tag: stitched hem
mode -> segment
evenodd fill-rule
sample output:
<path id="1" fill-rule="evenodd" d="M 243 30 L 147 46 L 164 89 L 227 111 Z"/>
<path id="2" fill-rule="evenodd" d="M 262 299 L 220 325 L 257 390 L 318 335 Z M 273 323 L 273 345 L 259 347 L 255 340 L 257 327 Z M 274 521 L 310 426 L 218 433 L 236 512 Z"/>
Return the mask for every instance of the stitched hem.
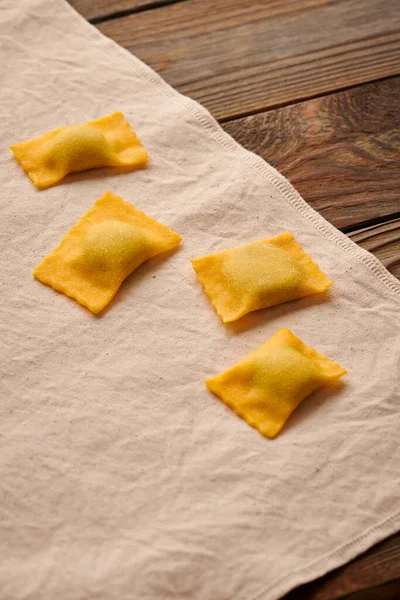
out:
<path id="1" fill-rule="evenodd" d="M 323 235 L 342 249 L 355 257 L 365 266 L 400 300 L 400 281 L 392 275 L 376 257 L 359 246 L 327 221 L 309 205 L 305 201 L 287 179 L 282 176 L 279 172 L 260 157 L 245 149 L 223 130 L 207 110 L 195 101 L 179 93 L 164 80 L 152 69 L 131 53 L 103 34 L 76 11 L 67 1 L 63 0 L 64 7 L 68 9 L 81 24 L 86 33 L 91 32 L 92 36 L 98 40 L 106 51 L 113 56 L 117 55 L 128 67 L 139 73 L 165 96 L 178 105 L 182 107 L 205 128 L 218 143 L 227 150 L 244 160 L 271 183 L 279 192 L 283 198 Z M 50 0 L 54 5 L 60 7 L 59 0 Z"/>
<path id="2" fill-rule="evenodd" d="M 248 600 L 274 600 L 300 585 L 313 580 L 344 564 L 369 548 L 375 544 L 398 531 L 400 527 L 400 512 L 396 512 L 395 514 L 385 519 L 376 525 L 369 528 L 359 535 L 339 546 L 303 567 L 291 572 L 291 574 L 283 576 L 277 580 L 270 586 Z M 323 561 L 325 561 L 322 571 L 320 566 Z"/>

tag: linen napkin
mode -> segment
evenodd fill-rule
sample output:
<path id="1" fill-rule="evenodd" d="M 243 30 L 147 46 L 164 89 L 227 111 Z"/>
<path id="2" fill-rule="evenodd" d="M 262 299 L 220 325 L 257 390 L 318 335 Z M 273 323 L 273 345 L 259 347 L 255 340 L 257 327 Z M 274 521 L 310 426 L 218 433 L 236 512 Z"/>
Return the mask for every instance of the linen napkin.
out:
<path id="1" fill-rule="evenodd" d="M 0 0 L 1 88 L 0 170 L 1 306 L 0 599 L 5 600 L 275 600 L 290 589 L 344 563 L 399 528 L 399 429 L 398 412 L 400 359 L 399 284 L 372 255 L 359 248 L 308 207 L 291 185 L 265 162 L 237 145 L 200 105 L 174 91 L 149 68 L 95 30 L 61 0 Z M 32 278 L 33 269 L 107 188 L 184 236 L 182 249 L 166 258 L 150 261 L 126 280 L 109 309 L 100 318 Z M 288 327 L 302 340 L 349 370 L 341 387 L 315 394 L 300 405 L 277 440 L 266 440 L 207 391 L 202 380 L 217 375 L 260 345 L 281 327 Z M 235 326 L 224 326 L 209 304 L 188 259 L 280 233 L 290 231 L 335 283 L 328 295 L 309 297 L 250 315 Z M 150 153 L 149 168 L 119 175 L 109 168 L 70 176 L 63 184 L 37 192 L 10 152 L 9 146 L 60 126 L 90 121 L 121 109 Z"/>

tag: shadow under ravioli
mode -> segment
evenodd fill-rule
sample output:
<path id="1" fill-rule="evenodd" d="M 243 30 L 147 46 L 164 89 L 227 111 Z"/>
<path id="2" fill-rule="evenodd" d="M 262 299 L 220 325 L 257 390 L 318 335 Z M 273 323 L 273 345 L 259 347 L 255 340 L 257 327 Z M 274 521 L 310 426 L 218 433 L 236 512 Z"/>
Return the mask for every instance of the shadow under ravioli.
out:
<path id="1" fill-rule="evenodd" d="M 66 235 L 56 249 L 44 259 L 42 263 L 33 272 L 35 278 L 74 299 L 94 313 L 99 313 L 111 301 L 124 279 L 145 261 L 157 255 L 168 251 L 179 245 L 182 239 L 178 234 L 110 192 L 106 192 Z"/>
<path id="2" fill-rule="evenodd" d="M 291 233 L 285 232 L 280 235 L 191 260 L 192 265 L 209 299 L 224 323 L 232 322 L 250 312 L 313 294 L 324 292 L 333 283 L 296 241 Z"/>
<path id="3" fill-rule="evenodd" d="M 59 183 L 68 173 L 79 172 L 98 167 L 139 167 L 145 165 L 148 160 L 148 154 L 125 118 L 120 111 L 87 123 L 62 127 L 35 138 L 10 146 L 16 159 L 38 189 L 43 189 Z"/>
<path id="4" fill-rule="evenodd" d="M 205 382 L 209 390 L 216 395 L 250 425 L 255 428 L 264 436 L 272 438 L 278 434 L 293 411 L 306 397 L 322 387 L 335 384 L 347 371 L 312 348 L 307 346 L 288 329 L 281 329 L 260 347 L 223 373 Z"/>

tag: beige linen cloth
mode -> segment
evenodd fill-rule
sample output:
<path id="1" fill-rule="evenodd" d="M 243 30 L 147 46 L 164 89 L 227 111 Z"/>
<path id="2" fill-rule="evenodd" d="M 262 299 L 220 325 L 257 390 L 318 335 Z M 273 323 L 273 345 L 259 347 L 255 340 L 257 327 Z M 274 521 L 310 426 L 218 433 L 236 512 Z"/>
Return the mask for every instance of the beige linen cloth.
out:
<path id="1" fill-rule="evenodd" d="M 400 285 L 373 256 L 359 248 L 315 213 L 283 177 L 259 158 L 238 146 L 199 105 L 174 91 L 146 66 L 96 31 L 61 0 L 0 0 L 1 72 L 1 221 L 1 305 L 0 600 L 275 600 L 290 589 L 344 563 L 399 528 L 399 444 Z M 32 279 L 32 270 L 107 188 L 185 236 L 183 245 L 174 255 L 147 263 L 125 282 L 109 309 L 97 318 L 72 300 Z M 342 386 L 315 394 L 301 405 L 277 440 L 265 439 L 206 390 L 203 380 L 222 371 L 262 344 L 280 327 L 288 327 L 305 342 L 349 369 Z M 288 229 L 336 283 L 327 296 L 307 298 L 250 315 L 235 326 L 225 327 L 215 314 L 192 269 L 188 259 L 279 233 Z M 109 169 L 81 173 L 46 191 L 36 191 L 7 147 L 59 126 L 93 119 L 122 109 L 152 157 L 148 169 L 119 175 Z"/>

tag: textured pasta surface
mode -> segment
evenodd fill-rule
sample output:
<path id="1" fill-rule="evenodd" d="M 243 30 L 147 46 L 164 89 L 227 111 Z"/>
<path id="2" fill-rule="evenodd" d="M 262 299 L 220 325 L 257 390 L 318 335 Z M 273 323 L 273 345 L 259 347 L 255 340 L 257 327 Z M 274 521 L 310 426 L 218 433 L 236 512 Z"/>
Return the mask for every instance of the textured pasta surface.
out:
<path id="1" fill-rule="evenodd" d="M 178 246 L 182 239 L 179 235 L 108 190 L 65 236 L 58 247 L 50 253 L 35 270 L 33 274 L 36 279 L 75 299 L 94 313 L 100 312 L 111 300 L 126 277 L 145 261 L 161 253 L 166 252 Z"/>
<path id="2" fill-rule="evenodd" d="M 58 183 L 69 173 L 83 171 L 97 167 L 116 167 L 133 168 L 145 165 L 148 160 L 147 152 L 143 147 L 130 125 L 121 112 L 115 113 L 87 123 L 62 127 L 35 138 L 10 146 L 16 159 L 38 189 L 47 188 Z"/>
<path id="3" fill-rule="evenodd" d="M 205 382 L 209 390 L 215 394 L 249 424 L 257 429 L 262 435 L 272 438 L 278 434 L 293 411 L 306 397 L 320 388 L 334 383 L 347 371 L 314 349 L 307 346 L 288 329 L 281 329 L 260 347 L 225 372 Z"/>
<path id="4" fill-rule="evenodd" d="M 247 313 L 312 294 L 324 292 L 333 283 L 296 241 L 291 233 L 285 232 L 280 235 L 191 260 L 194 269 L 202 285 L 218 314 L 225 323 L 237 320 Z"/>

